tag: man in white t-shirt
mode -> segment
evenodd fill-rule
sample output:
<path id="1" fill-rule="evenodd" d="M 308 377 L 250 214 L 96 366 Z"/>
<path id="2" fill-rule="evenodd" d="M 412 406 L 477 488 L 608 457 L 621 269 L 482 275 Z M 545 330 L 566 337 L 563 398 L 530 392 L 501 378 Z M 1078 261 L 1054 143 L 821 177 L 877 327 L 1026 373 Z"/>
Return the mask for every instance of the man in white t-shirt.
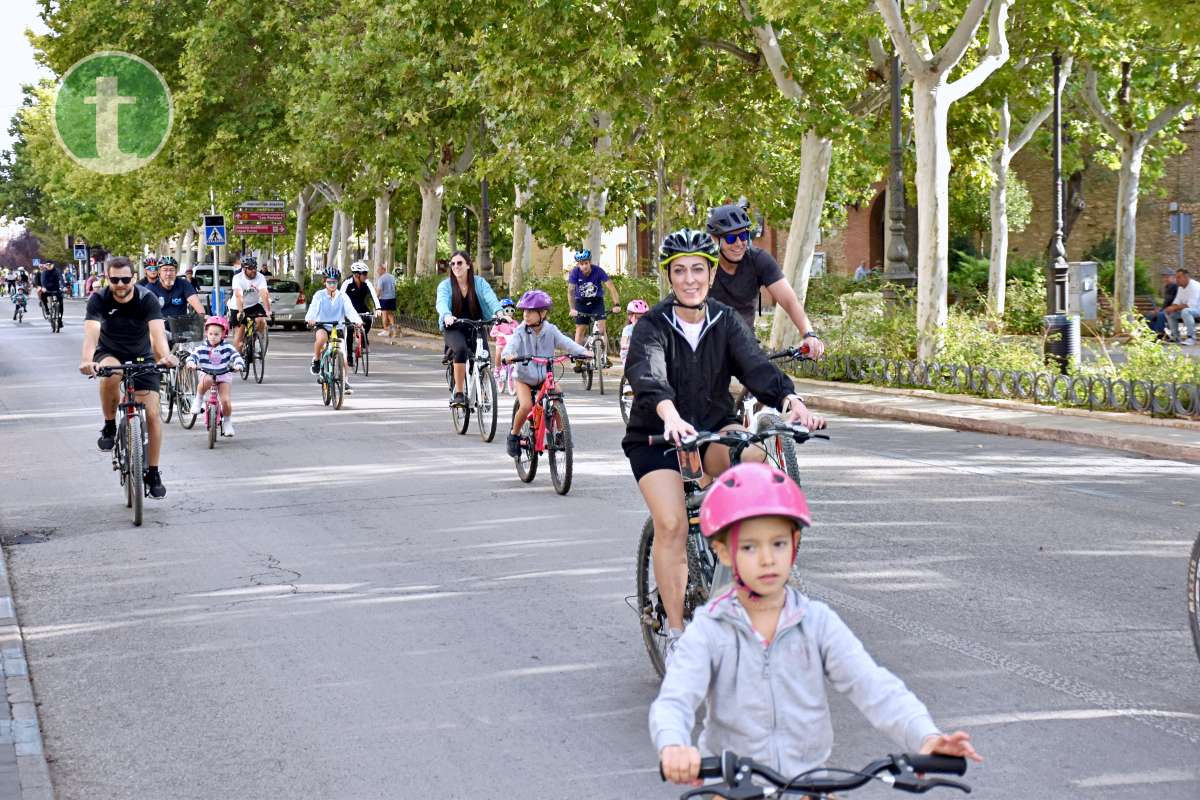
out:
<path id="1" fill-rule="evenodd" d="M 1168 332 L 1172 341 L 1179 342 L 1178 324 L 1182 320 L 1186 328 L 1187 335 L 1181 344 L 1185 346 L 1195 346 L 1195 333 L 1196 321 L 1200 316 L 1200 282 L 1190 278 L 1190 273 L 1184 269 L 1175 271 L 1177 292 L 1173 303 L 1165 308 Z"/>
<path id="2" fill-rule="evenodd" d="M 233 294 L 230 304 L 230 324 L 234 334 L 234 347 L 240 351 L 242 347 L 244 318 L 254 319 L 258 331 L 265 331 L 270 310 L 270 298 L 266 278 L 259 274 L 256 259 L 250 256 L 241 256 L 237 261 L 242 270 L 234 275 L 232 281 Z"/>

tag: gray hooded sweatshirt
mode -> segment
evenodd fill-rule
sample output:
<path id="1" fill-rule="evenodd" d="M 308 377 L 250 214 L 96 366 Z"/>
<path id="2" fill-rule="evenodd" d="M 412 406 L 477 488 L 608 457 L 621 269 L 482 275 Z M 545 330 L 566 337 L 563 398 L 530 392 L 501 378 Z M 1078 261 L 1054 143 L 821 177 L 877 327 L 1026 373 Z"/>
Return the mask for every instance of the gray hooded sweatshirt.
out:
<path id="1" fill-rule="evenodd" d="M 591 352 L 566 336 L 554 325 L 547 320 L 542 322 L 540 330 L 536 333 L 523 322 L 517 326 L 510 336 L 502 353 L 502 358 L 512 358 L 530 356 L 549 359 L 554 357 L 556 349 L 563 349 L 573 355 L 589 355 Z M 547 367 L 533 362 L 525 362 L 516 365 L 516 378 L 523 383 L 534 386 L 540 385 L 546 374 Z"/>
<path id="2" fill-rule="evenodd" d="M 833 732 L 825 682 L 846 695 L 874 726 L 907 751 L 917 753 L 925 736 L 939 733 L 926 708 L 895 675 L 877 664 L 837 614 L 822 602 L 810 600 L 790 586 L 774 639 L 765 647 L 732 590 L 696 612 L 673 653 L 659 693 L 650 710 L 649 727 L 657 751 L 671 745 L 690 746 L 696 710 L 703 702 L 708 709 L 697 748 L 706 756 L 727 750 L 755 759 L 788 776 L 822 766 L 832 752 Z"/>

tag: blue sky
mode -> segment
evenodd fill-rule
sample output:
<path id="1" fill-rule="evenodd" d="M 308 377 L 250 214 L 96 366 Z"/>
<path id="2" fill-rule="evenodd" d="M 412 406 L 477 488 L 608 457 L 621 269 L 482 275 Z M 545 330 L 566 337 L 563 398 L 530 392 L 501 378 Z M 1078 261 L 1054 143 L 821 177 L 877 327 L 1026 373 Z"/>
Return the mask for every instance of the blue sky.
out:
<path id="1" fill-rule="evenodd" d="M 0 149 L 7 149 L 10 144 L 8 129 L 9 121 L 22 100 L 21 86 L 25 83 L 33 83 L 49 73 L 37 66 L 34 60 L 33 51 L 25 36 L 25 31 L 28 27 L 40 32 L 45 29 L 37 15 L 37 3 L 33 0 L 5 0 L 5 22 L 0 27 L 0 98 Z"/>

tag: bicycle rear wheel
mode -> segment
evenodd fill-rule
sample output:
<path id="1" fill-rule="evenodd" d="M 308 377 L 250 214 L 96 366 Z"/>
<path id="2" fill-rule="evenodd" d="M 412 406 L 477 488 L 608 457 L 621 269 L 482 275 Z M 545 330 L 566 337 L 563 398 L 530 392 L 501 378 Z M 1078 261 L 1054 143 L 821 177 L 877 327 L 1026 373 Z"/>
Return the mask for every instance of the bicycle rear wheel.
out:
<path id="1" fill-rule="evenodd" d="M 331 381 L 330 390 L 332 395 L 331 404 L 334 410 L 340 410 L 344 401 L 345 379 L 344 367 L 341 358 L 335 354 L 333 361 L 333 380 Z"/>
<path id="2" fill-rule="evenodd" d="M 365 334 L 363 336 L 363 348 L 361 356 L 361 360 L 363 373 L 364 376 L 369 376 L 369 364 L 370 354 L 369 335 Z"/>
<path id="3" fill-rule="evenodd" d="M 495 379 L 489 366 L 484 364 L 478 364 L 479 395 L 476 407 L 477 422 L 480 438 L 486 443 L 493 441 L 496 432 L 498 412 L 497 403 L 497 388 Z"/>
<path id="4" fill-rule="evenodd" d="M 1188 597 L 1187 601 L 1190 626 L 1198 658 L 1200 658 L 1200 537 L 1198 537 L 1193 547 L 1189 561 L 1187 577 L 1187 585 Z"/>
<path id="5" fill-rule="evenodd" d="M 144 459 L 142 419 L 137 414 L 128 419 L 127 428 L 127 439 L 129 472 L 129 498 L 131 502 L 133 525 L 138 526 L 142 525 L 143 515 L 143 503 L 145 495 L 144 486 L 144 476 L 145 468 Z"/>
<path id="6" fill-rule="evenodd" d="M 253 366 L 256 383 L 261 384 L 265 376 L 265 357 L 267 350 L 267 334 L 265 330 L 263 331 L 256 331 L 252 348 L 253 355 L 255 360 Z"/>
<path id="7" fill-rule="evenodd" d="M 180 369 L 177 385 L 176 403 L 178 407 L 178 419 L 182 428 L 191 429 L 195 424 L 201 408 L 195 406 L 195 397 L 198 387 L 196 374 L 193 370 Z"/>
<path id="8" fill-rule="evenodd" d="M 773 436 L 763 441 L 763 447 L 766 449 L 769 461 L 792 478 L 800 486 L 800 476 L 797 462 L 795 441 L 789 436 Z M 756 432 L 781 424 L 783 420 L 776 414 L 761 414 L 758 418 Z"/>
<path id="9" fill-rule="evenodd" d="M 556 492 L 562 496 L 570 491 L 573 471 L 573 445 L 570 424 L 564 401 L 556 400 L 551 403 L 549 412 L 546 417 L 546 436 L 551 475 Z"/>
<path id="10" fill-rule="evenodd" d="M 354 335 L 352 345 L 352 351 L 354 358 L 354 371 L 356 375 L 359 371 L 363 353 L 362 338 L 361 329 L 356 329 Z"/>
<path id="11" fill-rule="evenodd" d="M 602 337 L 597 337 L 593 344 L 593 363 L 598 384 L 599 394 L 604 395 L 604 368 L 606 364 L 606 345 Z"/>
<path id="12" fill-rule="evenodd" d="M 322 358 L 319 370 L 319 380 L 321 387 L 323 404 L 329 406 L 333 398 L 331 386 L 332 376 L 332 372 L 329 363 L 330 355 L 326 352 Z M 336 353 L 331 357 L 336 358 Z"/>
<path id="13" fill-rule="evenodd" d="M 593 366 L 584 362 L 580 362 L 581 366 L 580 376 L 583 383 L 584 389 L 590 391 L 593 385 L 594 371 Z"/>
<path id="14" fill-rule="evenodd" d="M 521 446 L 519 456 L 514 460 L 518 476 L 523 482 L 531 483 L 536 474 L 539 456 L 533 438 L 533 428 L 531 422 L 532 414 L 525 422 L 519 432 L 519 436 L 525 440 L 525 444 Z M 519 405 L 519 401 L 514 401 L 512 419 L 514 419 Z"/>
<path id="15" fill-rule="evenodd" d="M 460 435 L 465 435 L 469 427 L 471 414 L 470 398 L 468 397 L 462 406 L 457 406 L 451 405 L 450 410 L 453 430 Z M 448 380 L 450 384 L 451 398 L 453 395 L 453 364 L 447 367 L 448 373 Z M 464 386 L 465 389 L 469 389 L 469 386 Z"/>
<path id="16" fill-rule="evenodd" d="M 619 403 L 623 421 L 627 426 L 629 419 L 629 415 L 633 402 L 634 397 L 632 388 L 627 378 L 623 374 L 619 387 Z"/>

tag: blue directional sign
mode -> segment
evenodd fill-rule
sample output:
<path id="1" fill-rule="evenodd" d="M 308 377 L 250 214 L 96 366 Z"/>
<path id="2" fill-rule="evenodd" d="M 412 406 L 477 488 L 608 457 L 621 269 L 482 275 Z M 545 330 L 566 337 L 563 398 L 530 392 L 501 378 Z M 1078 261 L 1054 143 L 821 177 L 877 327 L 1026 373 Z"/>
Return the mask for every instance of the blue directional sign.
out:
<path id="1" fill-rule="evenodd" d="M 212 247 L 220 247 L 226 245 L 226 229 L 223 215 L 206 215 L 204 218 L 204 245 Z"/>

